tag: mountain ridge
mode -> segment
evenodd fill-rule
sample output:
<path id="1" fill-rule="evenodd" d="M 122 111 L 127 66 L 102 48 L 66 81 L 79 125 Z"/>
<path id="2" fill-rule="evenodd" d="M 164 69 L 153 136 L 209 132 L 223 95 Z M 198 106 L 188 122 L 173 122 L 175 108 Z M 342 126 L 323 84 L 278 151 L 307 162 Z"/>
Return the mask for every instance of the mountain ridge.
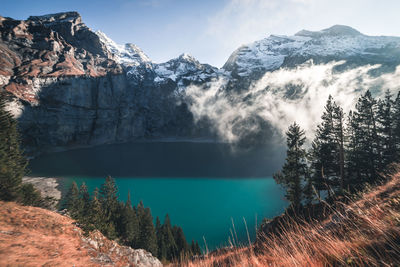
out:
<path id="1" fill-rule="evenodd" d="M 19 120 L 25 147 L 47 151 L 54 148 L 69 148 L 130 141 L 137 139 L 175 137 L 193 138 L 202 137 L 220 139 L 220 134 L 215 126 L 216 121 L 210 120 L 208 112 L 214 108 L 215 100 L 205 102 L 194 109 L 192 97 L 203 98 L 210 88 L 223 84 L 216 92 L 229 103 L 233 98 L 245 105 L 247 97 L 233 96 L 233 92 L 247 91 L 267 73 L 288 68 L 295 69 L 311 59 L 316 64 L 326 64 L 330 62 L 343 62 L 334 69 L 350 69 L 362 66 L 381 65 L 377 73 L 394 71 L 396 66 L 400 65 L 400 37 L 374 37 L 363 35 L 351 27 L 337 25 L 318 32 L 303 31 L 292 36 L 273 35 L 235 50 L 221 69 L 202 63 L 186 53 L 162 63 L 155 63 L 135 44 L 117 44 L 103 33 L 93 31 L 86 26 L 78 12 L 64 12 L 40 16 L 31 16 L 26 21 L 0 17 L 0 90 L 9 93 L 9 108 Z M 243 133 L 255 130 L 263 133 L 252 139 L 272 140 L 272 126 L 257 114 L 247 117 L 242 115 L 232 119 L 228 128 L 235 132 Z M 301 99 L 301 90 L 295 90 L 295 99 Z M 284 95 L 292 95 L 289 88 L 282 88 Z M 193 88 L 199 89 L 193 94 Z"/>
<path id="2" fill-rule="evenodd" d="M 369 59 L 376 55 L 378 61 L 385 57 L 385 51 L 379 51 L 391 46 L 398 51 L 400 51 L 400 37 L 382 36 L 367 36 L 348 26 L 339 25 L 335 25 L 331 27 L 320 31 L 313 31 L 303 30 L 292 36 L 273 35 L 258 41 L 242 46 L 232 53 L 228 60 L 223 67 L 228 70 L 239 76 L 249 76 L 255 71 L 272 71 L 284 66 L 290 66 L 289 62 L 297 57 L 296 65 L 318 56 L 327 58 L 324 60 L 316 60 L 316 62 L 322 62 L 326 63 L 333 60 L 351 60 L 353 56 Z M 392 60 L 393 63 L 400 63 L 399 57 Z M 385 59 L 390 61 L 390 57 Z"/>

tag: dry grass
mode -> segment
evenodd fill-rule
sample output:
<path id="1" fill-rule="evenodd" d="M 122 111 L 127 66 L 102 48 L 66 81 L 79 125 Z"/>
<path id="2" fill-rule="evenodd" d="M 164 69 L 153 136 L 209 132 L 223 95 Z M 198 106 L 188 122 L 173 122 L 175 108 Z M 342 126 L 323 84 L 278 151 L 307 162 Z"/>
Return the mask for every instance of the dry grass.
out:
<path id="1" fill-rule="evenodd" d="M 23 206 L 13 202 L 6 202 L 0 201 L 0 266 L 26 266 L 30 267 L 43 266 L 81 266 L 85 267 L 104 266 L 136 266 L 136 260 L 143 261 L 147 260 L 140 257 L 138 253 L 133 253 L 132 249 L 119 245 L 114 241 L 109 240 L 98 231 L 91 232 L 87 238 L 84 234 L 84 231 L 78 227 L 73 219 L 48 210 L 35 207 Z M 144 252 L 140 255 L 146 255 Z"/>
<path id="2" fill-rule="evenodd" d="M 185 262 L 179 266 L 195 267 L 200 266 L 204 267 L 213 266 L 333 266 L 400 266 L 400 172 L 398 171 L 386 184 L 366 191 L 359 200 L 352 201 L 348 204 L 336 203 L 334 212 L 326 219 L 318 222 L 306 223 L 289 218 L 282 233 L 265 235 L 262 242 L 258 243 L 256 253 L 253 247 L 245 247 L 222 251 L 207 255 L 204 258 Z"/>

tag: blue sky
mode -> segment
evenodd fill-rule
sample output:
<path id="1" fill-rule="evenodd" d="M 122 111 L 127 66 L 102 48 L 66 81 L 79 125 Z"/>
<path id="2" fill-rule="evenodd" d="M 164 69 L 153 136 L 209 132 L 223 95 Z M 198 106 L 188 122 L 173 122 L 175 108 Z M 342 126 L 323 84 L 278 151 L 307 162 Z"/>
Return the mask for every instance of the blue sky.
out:
<path id="1" fill-rule="evenodd" d="M 302 29 L 317 30 L 329 27 L 335 24 L 342 24 L 351 26 L 366 34 L 373 35 L 389 35 L 400 36 L 400 22 L 398 18 L 400 10 L 400 0 L 240 0 L 130 0 L 70 0 L 66 1 L 54 0 L 1 0 L 0 7 L 0 15 L 20 19 L 25 19 L 31 15 L 38 15 L 72 10 L 77 11 L 81 14 L 85 23 L 94 30 L 101 30 L 118 43 L 132 42 L 138 45 L 154 62 L 163 62 L 175 57 L 184 52 L 191 54 L 204 63 L 208 63 L 218 67 L 222 66 L 233 51 L 241 45 L 264 38 L 271 34 L 293 34 Z"/>

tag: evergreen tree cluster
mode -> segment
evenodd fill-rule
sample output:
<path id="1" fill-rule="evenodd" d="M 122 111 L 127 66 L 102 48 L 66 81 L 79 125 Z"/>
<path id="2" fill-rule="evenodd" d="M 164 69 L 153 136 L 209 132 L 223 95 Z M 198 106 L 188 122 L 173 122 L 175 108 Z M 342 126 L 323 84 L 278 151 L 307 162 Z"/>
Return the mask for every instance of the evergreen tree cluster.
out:
<path id="1" fill-rule="evenodd" d="M 10 112 L 5 109 L 6 103 L 6 97 L 4 93 L 0 93 L 0 200 L 7 201 L 16 201 L 25 205 L 38 206 L 48 208 L 51 204 L 50 199 L 42 198 L 39 192 L 34 188 L 32 184 L 22 184 L 22 178 L 27 172 L 27 161 L 20 147 L 20 139 L 17 127 L 17 122 L 10 113 Z"/>
<path id="2" fill-rule="evenodd" d="M 122 244 L 138 249 L 144 249 L 150 252 L 161 260 L 168 261 L 175 261 L 183 258 L 201 254 L 200 248 L 197 242 L 192 241 L 191 246 L 187 242 L 185 236 L 181 227 L 176 226 L 172 226 L 168 214 L 166 216 L 163 224 L 161 224 L 160 219 L 156 217 L 156 225 L 154 225 L 153 218 L 149 207 L 144 207 L 142 200 L 137 206 L 132 206 L 130 192 L 125 203 L 118 201 L 118 189 L 113 178 L 109 176 L 98 190 L 96 187 L 91 197 L 85 182 L 78 188 L 77 184 L 73 182 L 64 199 L 62 207 L 68 210 L 69 214 L 81 224 L 83 229 L 87 231 L 91 231 L 97 229 L 110 239 L 115 239 Z"/>
<path id="3" fill-rule="evenodd" d="M 334 196 L 357 192 L 366 184 L 374 184 L 382 179 L 381 175 L 389 164 L 400 161 L 400 91 L 395 99 L 387 90 L 384 99 L 374 99 L 369 91 L 359 98 L 353 111 L 346 116 L 341 107 L 329 96 L 322 115 L 322 121 L 317 127 L 315 137 L 308 152 L 304 147 L 306 139 L 304 131 L 295 123 L 291 125 L 286 133 L 287 139 L 287 157 L 282 170 L 274 175 L 274 179 L 286 189 L 286 197 L 290 202 L 295 211 L 304 205 L 308 205 L 321 198 L 321 193 L 325 192 L 328 199 Z"/>

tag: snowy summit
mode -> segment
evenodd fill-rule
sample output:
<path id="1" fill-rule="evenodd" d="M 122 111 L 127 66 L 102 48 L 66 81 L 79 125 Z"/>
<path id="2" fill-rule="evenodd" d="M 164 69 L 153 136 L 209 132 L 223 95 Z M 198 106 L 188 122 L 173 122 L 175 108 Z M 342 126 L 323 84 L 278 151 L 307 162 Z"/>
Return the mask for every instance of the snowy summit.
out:
<path id="1" fill-rule="evenodd" d="M 346 59 L 353 56 L 377 56 L 381 53 L 383 49 L 391 48 L 400 49 L 400 37 L 372 36 L 367 36 L 348 26 L 336 25 L 320 31 L 313 31 L 303 30 L 292 36 L 272 35 L 266 38 L 241 47 L 233 52 L 224 66 L 224 69 L 235 72 L 240 76 L 247 76 L 255 70 L 270 71 L 277 69 L 284 65 L 289 59 L 298 58 L 330 57 L 336 60 Z"/>

